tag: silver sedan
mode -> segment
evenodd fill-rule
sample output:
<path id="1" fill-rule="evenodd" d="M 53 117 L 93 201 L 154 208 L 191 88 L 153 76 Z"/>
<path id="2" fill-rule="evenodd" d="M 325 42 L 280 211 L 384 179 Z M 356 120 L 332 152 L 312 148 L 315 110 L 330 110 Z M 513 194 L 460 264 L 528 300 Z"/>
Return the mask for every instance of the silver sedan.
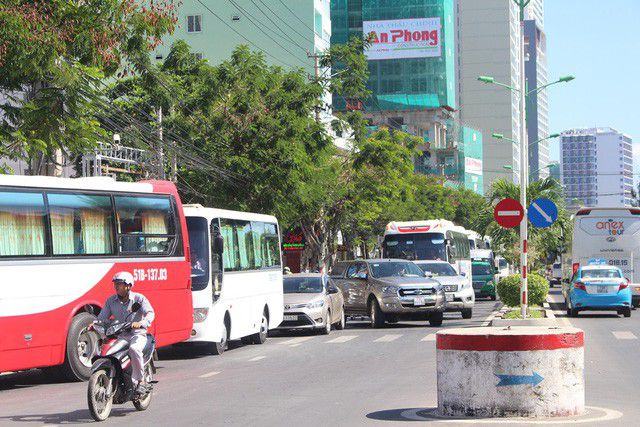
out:
<path id="1" fill-rule="evenodd" d="M 323 334 L 328 334 L 332 328 L 343 329 L 346 323 L 342 293 L 336 288 L 328 276 L 318 273 L 286 274 L 283 279 L 284 283 L 284 320 L 277 329 L 305 329 L 316 330 Z"/>

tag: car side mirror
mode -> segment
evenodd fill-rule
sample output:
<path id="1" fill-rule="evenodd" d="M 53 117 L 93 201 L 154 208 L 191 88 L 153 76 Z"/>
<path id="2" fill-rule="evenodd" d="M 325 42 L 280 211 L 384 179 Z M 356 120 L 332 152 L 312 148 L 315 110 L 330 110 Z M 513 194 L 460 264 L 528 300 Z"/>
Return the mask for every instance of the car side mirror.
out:
<path id="1" fill-rule="evenodd" d="M 464 277 L 466 277 L 466 272 L 461 272 L 460 275 Z"/>

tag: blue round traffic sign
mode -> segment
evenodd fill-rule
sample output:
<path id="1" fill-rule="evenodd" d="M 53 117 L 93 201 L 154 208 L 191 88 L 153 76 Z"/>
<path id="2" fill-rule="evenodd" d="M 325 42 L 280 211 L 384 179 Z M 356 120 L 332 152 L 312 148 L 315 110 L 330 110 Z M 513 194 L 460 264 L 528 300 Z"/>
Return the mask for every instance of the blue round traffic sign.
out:
<path id="1" fill-rule="evenodd" d="M 554 202 L 546 198 L 538 198 L 531 203 L 527 212 L 529 220 L 535 227 L 544 228 L 551 226 L 558 218 L 558 209 Z"/>

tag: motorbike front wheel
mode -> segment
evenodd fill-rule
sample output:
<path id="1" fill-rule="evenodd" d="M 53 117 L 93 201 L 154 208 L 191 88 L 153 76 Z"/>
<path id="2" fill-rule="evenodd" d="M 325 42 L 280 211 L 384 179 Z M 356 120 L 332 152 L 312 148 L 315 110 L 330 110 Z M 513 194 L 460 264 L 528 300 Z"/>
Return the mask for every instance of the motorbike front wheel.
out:
<path id="1" fill-rule="evenodd" d="M 89 379 L 87 395 L 89 408 L 92 418 L 97 421 L 104 421 L 109 417 L 113 403 L 113 392 L 110 385 L 110 380 L 107 370 L 101 369 L 92 373 Z"/>
<path id="2" fill-rule="evenodd" d="M 147 409 L 150 404 L 152 396 L 151 387 L 145 395 L 138 398 L 134 398 L 133 401 L 134 407 L 139 411 L 143 411 Z M 153 371 L 151 367 L 151 363 L 149 363 L 145 366 L 144 379 L 147 385 L 151 385 L 153 380 Z"/>

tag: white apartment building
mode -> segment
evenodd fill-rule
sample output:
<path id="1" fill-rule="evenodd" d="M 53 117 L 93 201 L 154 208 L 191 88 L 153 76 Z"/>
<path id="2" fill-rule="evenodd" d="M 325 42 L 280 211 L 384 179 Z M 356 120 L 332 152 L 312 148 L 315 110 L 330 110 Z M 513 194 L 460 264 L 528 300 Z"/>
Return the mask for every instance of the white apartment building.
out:
<path id="1" fill-rule="evenodd" d="M 575 129 L 563 132 L 561 138 L 561 176 L 567 205 L 574 208 L 579 206 L 610 207 L 631 206 L 631 191 L 633 187 L 633 169 L 632 140 L 629 136 L 609 127 L 602 128 Z"/>
<path id="2" fill-rule="evenodd" d="M 484 191 L 488 191 L 493 181 L 500 178 L 506 178 L 518 183 L 520 164 L 520 119 L 518 94 L 496 85 L 485 84 L 477 80 L 478 76 L 483 75 L 494 77 L 497 81 L 516 87 L 520 85 L 520 66 L 519 53 L 521 38 L 519 19 L 519 10 L 513 1 L 501 0 L 458 0 L 458 59 L 459 63 L 458 96 L 461 122 L 479 130 L 486 136 L 483 141 L 483 157 Z M 492 138 L 491 133 L 500 133 L 519 142 L 517 144 Z M 511 166 L 511 170 L 505 169 L 504 166 Z"/>

